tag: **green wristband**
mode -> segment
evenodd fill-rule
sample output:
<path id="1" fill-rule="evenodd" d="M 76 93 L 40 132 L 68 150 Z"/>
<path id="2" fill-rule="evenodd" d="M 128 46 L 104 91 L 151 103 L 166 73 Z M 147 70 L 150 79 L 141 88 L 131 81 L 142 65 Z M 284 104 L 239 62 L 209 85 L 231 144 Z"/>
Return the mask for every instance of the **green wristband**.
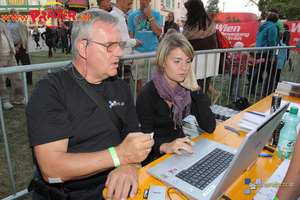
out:
<path id="1" fill-rule="evenodd" d="M 276 195 L 274 199 L 275 200 L 279 200 Z"/>
<path id="2" fill-rule="evenodd" d="M 147 19 L 150 21 L 154 19 L 153 17 L 151 18 Z"/>
<path id="3" fill-rule="evenodd" d="M 120 161 L 114 148 L 115 147 L 112 147 L 108 148 L 109 151 L 113 160 L 115 167 L 119 167 L 120 165 Z"/>

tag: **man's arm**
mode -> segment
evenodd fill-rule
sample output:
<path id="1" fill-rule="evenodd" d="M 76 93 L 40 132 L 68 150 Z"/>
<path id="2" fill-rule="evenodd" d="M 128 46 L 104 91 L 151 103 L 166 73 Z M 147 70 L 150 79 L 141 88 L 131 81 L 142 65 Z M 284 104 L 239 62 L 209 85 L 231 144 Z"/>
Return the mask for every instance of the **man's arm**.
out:
<path id="1" fill-rule="evenodd" d="M 59 178 L 63 181 L 80 179 L 85 178 L 114 167 L 114 163 L 108 150 L 90 153 L 67 153 L 68 139 L 65 139 L 57 141 L 35 146 L 34 149 L 39 167 L 43 176 L 44 180 L 48 182 L 50 178 Z M 151 148 L 154 142 L 150 137 L 150 135 L 141 133 L 130 133 L 119 146 L 114 147 L 120 161 L 121 166 L 134 163 L 138 163 L 142 161 L 147 157 L 149 148 Z"/>
<path id="2" fill-rule="evenodd" d="M 146 16 L 149 18 L 147 19 L 151 19 L 153 20 L 149 20 L 151 27 L 155 35 L 160 36 L 162 32 L 162 27 L 157 24 L 152 14 L 151 8 L 150 7 L 146 7 L 144 11 Z"/>

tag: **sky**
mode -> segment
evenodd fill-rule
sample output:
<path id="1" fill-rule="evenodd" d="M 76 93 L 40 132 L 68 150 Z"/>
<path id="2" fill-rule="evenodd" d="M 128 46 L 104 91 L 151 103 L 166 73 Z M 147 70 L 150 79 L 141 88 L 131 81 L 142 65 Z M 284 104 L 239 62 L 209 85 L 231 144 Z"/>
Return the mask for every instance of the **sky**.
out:
<path id="1" fill-rule="evenodd" d="M 245 5 L 250 1 L 248 0 L 219 0 L 219 8 L 223 13 L 223 3 L 225 3 L 224 10 L 224 12 L 246 12 L 253 13 L 257 15 L 259 14 L 259 12 L 258 8 L 255 4 L 251 2 L 245 8 Z M 207 4 L 207 0 L 202 0 L 205 7 Z M 257 0 L 253 0 L 257 2 L 259 1 Z"/>

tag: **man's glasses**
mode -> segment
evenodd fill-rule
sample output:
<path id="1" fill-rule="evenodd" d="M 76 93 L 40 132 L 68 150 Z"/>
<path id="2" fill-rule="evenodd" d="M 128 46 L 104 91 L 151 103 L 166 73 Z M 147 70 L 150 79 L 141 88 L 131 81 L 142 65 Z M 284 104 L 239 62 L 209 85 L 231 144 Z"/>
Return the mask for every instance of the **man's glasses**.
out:
<path id="1" fill-rule="evenodd" d="M 111 42 L 107 44 L 105 44 L 98 42 L 90 40 L 84 39 L 85 40 L 89 42 L 92 42 L 103 46 L 107 48 L 105 49 L 109 52 L 114 52 L 119 45 L 122 50 L 125 48 L 126 44 L 127 43 L 122 41 L 120 42 Z"/>

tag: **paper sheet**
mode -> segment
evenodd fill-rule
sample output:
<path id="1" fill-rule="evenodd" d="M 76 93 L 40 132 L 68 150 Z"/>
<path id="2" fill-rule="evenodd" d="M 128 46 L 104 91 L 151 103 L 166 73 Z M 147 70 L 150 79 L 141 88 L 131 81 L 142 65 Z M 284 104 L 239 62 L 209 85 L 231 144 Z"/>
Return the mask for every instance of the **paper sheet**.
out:
<path id="1" fill-rule="evenodd" d="M 290 162 L 290 160 L 284 160 L 282 163 L 273 174 L 267 181 L 266 183 L 282 183 L 288 169 Z M 279 188 L 277 187 L 262 187 L 257 193 L 253 199 L 254 200 L 273 200 Z"/>

